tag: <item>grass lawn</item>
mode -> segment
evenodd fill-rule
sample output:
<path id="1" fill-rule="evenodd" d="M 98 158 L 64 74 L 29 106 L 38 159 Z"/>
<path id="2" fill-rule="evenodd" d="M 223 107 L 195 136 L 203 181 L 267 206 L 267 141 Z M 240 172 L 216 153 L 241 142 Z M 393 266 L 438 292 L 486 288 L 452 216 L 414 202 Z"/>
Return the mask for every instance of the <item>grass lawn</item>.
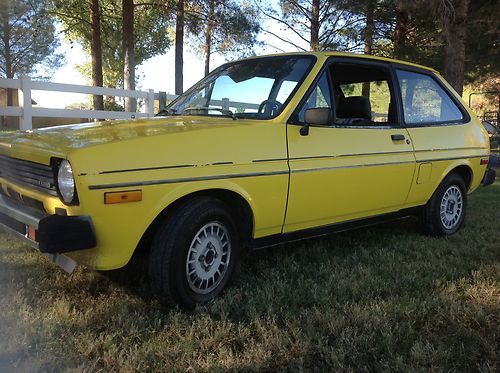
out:
<path id="1" fill-rule="evenodd" d="M 480 189 L 470 196 L 466 228 L 453 237 L 437 239 L 420 235 L 415 221 L 407 220 L 250 253 L 244 259 L 230 288 L 215 302 L 190 313 L 174 309 L 163 309 L 152 299 L 144 281 L 124 280 L 123 276 L 99 273 L 79 268 L 71 275 L 65 274 L 40 255 L 5 234 L 0 235 L 0 371 L 58 371 L 62 370 L 113 371 L 300 370 L 310 371 L 367 370 L 413 371 L 417 370 L 494 372 L 500 369 L 500 182 Z"/>

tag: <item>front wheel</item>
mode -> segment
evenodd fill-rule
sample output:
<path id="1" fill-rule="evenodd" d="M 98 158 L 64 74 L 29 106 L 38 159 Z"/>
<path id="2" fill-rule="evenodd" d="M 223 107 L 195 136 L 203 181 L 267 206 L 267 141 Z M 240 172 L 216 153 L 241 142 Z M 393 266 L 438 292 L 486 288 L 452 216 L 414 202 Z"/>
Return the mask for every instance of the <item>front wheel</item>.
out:
<path id="1" fill-rule="evenodd" d="M 467 190 L 463 178 L 455 172 L 446 177 L 438 187 L 429 201 L 424 208 L 422 217 L 424 230 L 427 234 L 435 236 L 444 236 L 456 233 L 464 224 L 467 202 Z"/>
<path id="2" fill-rule="evenodd" d="M 149 270 L 151 286 L 154 293 L 162 303 L 178 303 L 182 308 L 192 309 L 198 304 L 206 303 L 219 295 L 229 281 L 239 256 L 239 239 L 231 215 L 225 204 L 218 200 L 204 197 L 200 197 L 187 202 L 175 209 L 160 228 L 153 241 L 151 252 Z"/>

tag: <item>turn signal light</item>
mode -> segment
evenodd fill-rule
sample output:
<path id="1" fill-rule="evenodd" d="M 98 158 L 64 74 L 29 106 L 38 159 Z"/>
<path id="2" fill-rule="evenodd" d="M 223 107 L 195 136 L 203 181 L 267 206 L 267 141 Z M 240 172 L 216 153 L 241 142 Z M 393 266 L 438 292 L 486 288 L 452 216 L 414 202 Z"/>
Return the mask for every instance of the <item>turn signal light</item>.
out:
<path id="1" fill-rule="evenodd" d="M 480 160 L 480 165 L 487 165 L 489 163 L 489 159 L 485 158 L 484 158 Z"/>
<path id="2" fill-rule="evenodd" d="M 105 204 L 113 204 L 122 203 L 137 202 L 142 200 L 142 190 L 134 190 L 132 191 L 109 192 L 104 194 L 104 200 Z"/>

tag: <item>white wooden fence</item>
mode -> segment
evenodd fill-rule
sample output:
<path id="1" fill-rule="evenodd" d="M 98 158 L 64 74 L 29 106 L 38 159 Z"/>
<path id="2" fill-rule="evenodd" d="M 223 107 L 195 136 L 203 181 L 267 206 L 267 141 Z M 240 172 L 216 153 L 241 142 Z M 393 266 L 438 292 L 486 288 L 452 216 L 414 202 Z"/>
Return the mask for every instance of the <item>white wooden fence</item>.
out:
<path id="1" fill-rule="evenodd" d="M 144 91 L 134 91 L 110 88 L 77 85 L 71 84 L 54 83 L 31 80 L 28 76 L 20 79 L 10 79 L 0 78 L 0 88 L 15 89 L 22 93 L 22 98 L 19 96 L 19 106 L 10 106 L 0 107 L 0 116 L 12 116 L 20 118 L 20 130 L 27 130 L 32 129 L 32 117 L 69 118 L 112 119 L 121 119 L 150 117 L 154 116 L 154 100 L 159 100 L 161 109 L 166 100 L 172 100 L 178 96 L 172 95 L 168 95 L 163 92 L 156 93 L 152 90 Z M 130 97 L 138 99 L 144 99 L 145 104 L 142 112 L 105 111 L 93 110 L 65 109 L 60 109 L 36 107 L 32 107 L 32 91 L 50 91 L 76 93 L 95 95 L 126 97 Z"/>

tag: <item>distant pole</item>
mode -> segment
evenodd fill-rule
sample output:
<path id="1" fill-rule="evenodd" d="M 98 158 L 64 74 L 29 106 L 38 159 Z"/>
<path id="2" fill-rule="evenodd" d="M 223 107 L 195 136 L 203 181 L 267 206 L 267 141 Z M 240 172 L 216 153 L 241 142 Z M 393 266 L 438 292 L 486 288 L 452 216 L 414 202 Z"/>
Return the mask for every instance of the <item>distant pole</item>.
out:
<path id="1" fill-rule="evenodd" d="M 148 90 L 147 106 L 146 111 L 148 115 L 148 117 L 153 117 L 154 115 L 154 100 L 155 96 L 153 88 Z"/>
<path id="2" fill-rule="evenodd" d="M 22 116 L 19 125 L 21 130 L 32 130 L 32 106 L 31 101 L 32 103 L 31 90 L 31 81 L 30 77 L 26 76 L 21 76 L 21 88 L 23 99 L 18 101 L 22 107 Z"/>

